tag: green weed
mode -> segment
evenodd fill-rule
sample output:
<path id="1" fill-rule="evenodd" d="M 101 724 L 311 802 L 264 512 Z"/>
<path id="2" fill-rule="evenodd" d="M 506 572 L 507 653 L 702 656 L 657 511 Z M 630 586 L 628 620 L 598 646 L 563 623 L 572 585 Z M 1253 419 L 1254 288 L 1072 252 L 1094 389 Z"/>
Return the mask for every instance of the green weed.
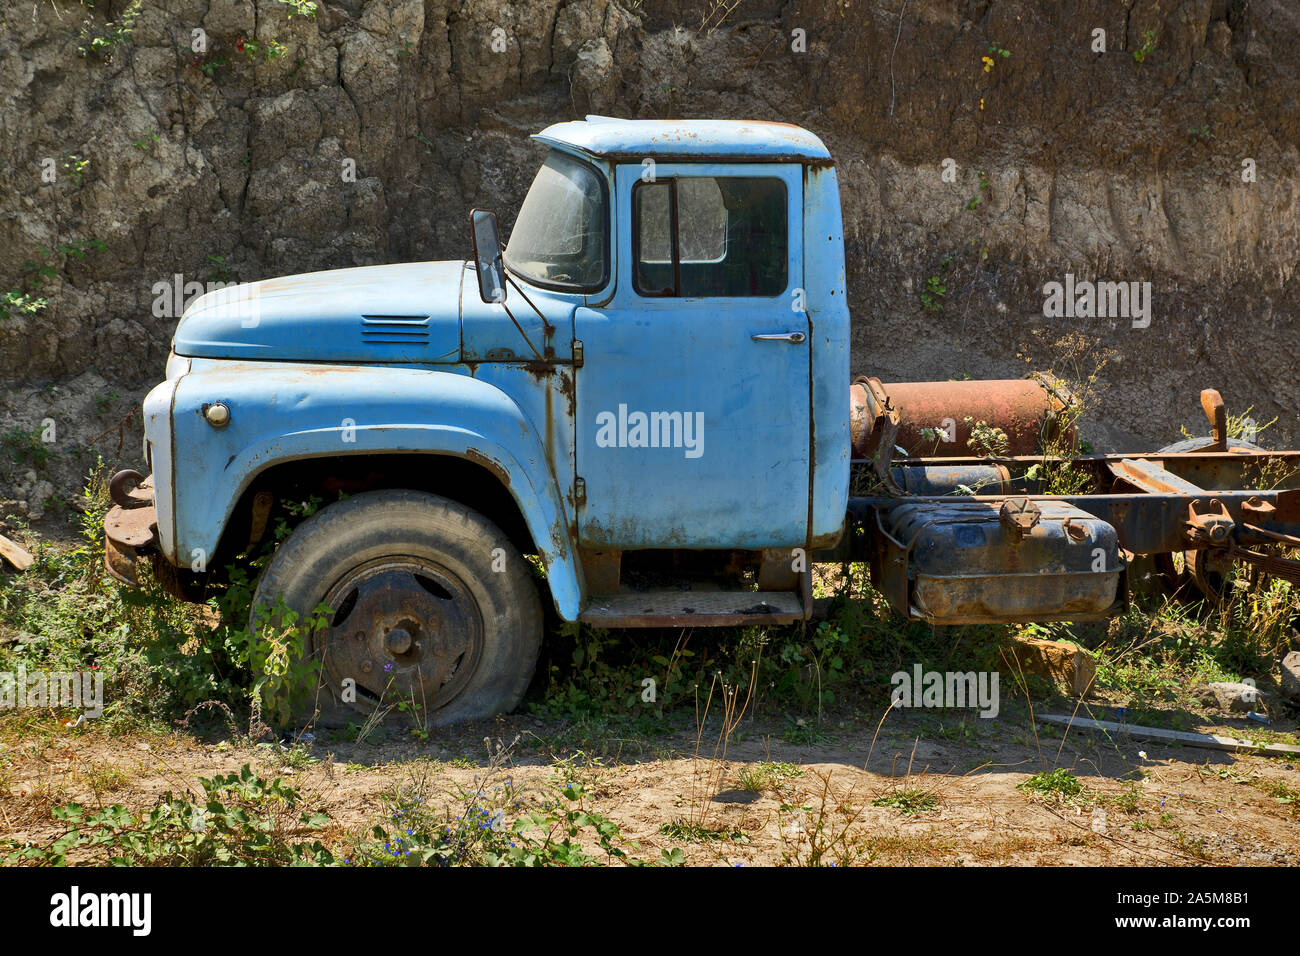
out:
<path id="1" fill-rule="evenodd" d="M 53 815 L 65 828 L 58 836 L 41 844 L 0 842 L 0 859 L 7 865 L 62 866 L 74 861 L 131 866 L 271 866 L 297 864 L 329 865 L 334 858 L 318 839 L 304 840 L 301 835 L 321 829 L 329 819 L 325 814 L 309 814 L 301 810 L 299 793 L 277 779 L 269 783 L 245 765 L 239 773 L 202 779 L 203 797 L 163 795 L 148 813 L 135 814 L 120 804 L 93 813 L 75 802 L 55 808 Z"/>
<path id="2" fill-rule="evenodd" d="M 938 810 L 938 799 L 933 793 L 919 788 L 903 788 L 881 796 L 872 801 L 873 806 L 891 808 L 900 811 L 904 816 L 908 816 Z"/>
<path id="3" fill-rule="evenodd" d="M 1051 771 L 1039 772 L 1017 785 L 1016 789 L 1022 792 L 1040 796 L 1057 795 L 1067 797 L 1076 797 L 1083 793 L 1083 785 L 1072 772 L 1064 768 L 1057 768 Z"/>

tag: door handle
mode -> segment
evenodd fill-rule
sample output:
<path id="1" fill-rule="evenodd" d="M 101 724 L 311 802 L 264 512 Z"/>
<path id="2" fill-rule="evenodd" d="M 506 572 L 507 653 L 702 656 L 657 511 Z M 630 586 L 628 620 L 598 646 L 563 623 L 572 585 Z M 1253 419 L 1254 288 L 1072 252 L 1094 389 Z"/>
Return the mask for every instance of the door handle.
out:
<path id="1" fill-rule="evenodd" d="M 755 333 L 750 336 L 753 341 L 783 341 L 792 344 L 802 344 L 806 339 L 806 334 L 801 331 L 793 331 L 781 333 Z"/>

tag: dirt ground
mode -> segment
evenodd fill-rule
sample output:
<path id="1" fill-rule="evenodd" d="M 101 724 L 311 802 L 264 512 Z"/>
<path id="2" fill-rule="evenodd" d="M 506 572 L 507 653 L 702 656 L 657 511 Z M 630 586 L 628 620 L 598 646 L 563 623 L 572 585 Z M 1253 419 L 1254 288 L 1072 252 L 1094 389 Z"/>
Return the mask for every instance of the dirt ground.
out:
<path id="1" fill-rule="evenodd" d="M 742 720 L 717 758 L 718 726 L 710 724 L 698 744 L 693 727 L 661 736 L 637 736 L 618 729 L 516 715 L 418 741 L 402 736 L 359 744 L 322 732 L 291 760 L 283 745 L 181 735 L 110 737 L 100 730 L 0 726 L 0 834 L 7 839 L 43 841 L 56 834 L 50 808 L 74 799 L 84 805 L 147 808 L 164 792 L 202 794 L 197 778 L 237 771 L 246 762 L 268 779 L 280 776 L 301 792 L 307 809 L 331 816 L 323 840 L 338 847 L 382 815 L 385 794 L 418 788 L 434 803 L 458 806 L 457 788 L 489 788 L 510 777 L 515 787 L 547 789 L 575 780 L 583 785 L 585 805 L 615 821 L 643 860 L 680 846 L 687 865 L 772 865 L 784 863 L 940 865 L 1300 865 L 1295 794 L 1300 785 L 1300 762 L 1074 734 L 1033 723 L 1027 711 L 1008 709 L 992 720 L 898 712 L 834 722 L 812 743 L 790 743 L 790 727 Z M 1058 767 L 1071 769 L 1085 788 L 1078 796 L 1038 795 L 1016 788 L 1033 774 Z M 492 768 L 484 738 L 509 752 Z"/>

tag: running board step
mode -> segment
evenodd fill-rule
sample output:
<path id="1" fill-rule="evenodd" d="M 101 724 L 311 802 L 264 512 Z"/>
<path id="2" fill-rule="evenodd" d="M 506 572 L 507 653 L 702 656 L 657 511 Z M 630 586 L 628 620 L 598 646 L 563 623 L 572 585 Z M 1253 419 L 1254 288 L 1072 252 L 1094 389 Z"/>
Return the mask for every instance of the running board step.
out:
<path id="1" fill-rule="evenodd" d="M 673 589 L 620 594 L 594 598 L 588 608 L 579 615 L 580 621 L 604 628 L 699 626 L 734 626 L 760 623 L 771 624 L 788 624 L 805 618 L 804 607 L 797 592 L 767 592 L 747 591 L 717 592 L 685 591 Z"/>

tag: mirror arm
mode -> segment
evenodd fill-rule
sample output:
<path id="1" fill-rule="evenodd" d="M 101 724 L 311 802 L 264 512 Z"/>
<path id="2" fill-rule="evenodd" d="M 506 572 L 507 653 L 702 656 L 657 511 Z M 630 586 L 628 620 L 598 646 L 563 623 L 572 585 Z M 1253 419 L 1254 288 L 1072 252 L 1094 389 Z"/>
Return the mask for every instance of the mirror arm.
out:
<path id="1" fill-rule="evenodd" d="M 516 289 L 516 290 L 537 315 L 543 324 L 545 334 L 549 336 L 553 334 L 555 329 L 548 321 L 545 316 L 537 307 L 513 278 L 508 269 L 504 268 L 503 262 L 503 273 L 508 283 Z"/>
<path id="2" fill-rule="evenodd" d="M 545 361 L 542 355 L 533 344 L 527 334 L 504 301 L 499 303 L 506 312 L 520 335 L 529 346 L 539 361 Z"/>

